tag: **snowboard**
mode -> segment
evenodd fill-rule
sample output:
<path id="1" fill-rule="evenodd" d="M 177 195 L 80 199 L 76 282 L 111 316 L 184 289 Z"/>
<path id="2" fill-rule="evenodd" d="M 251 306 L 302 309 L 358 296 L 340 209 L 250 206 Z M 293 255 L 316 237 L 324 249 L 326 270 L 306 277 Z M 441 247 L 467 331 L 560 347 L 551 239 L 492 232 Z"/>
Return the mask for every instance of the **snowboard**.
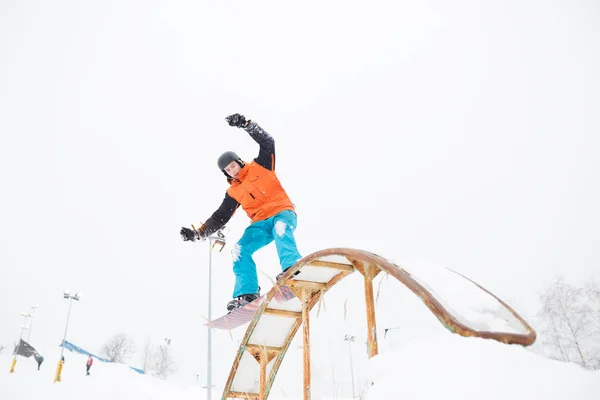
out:
<path id="1" fill-rule="evenodd" d="M 208 322 L 204 325 L 217 329 L 231 330 L 247 323 L 252 320 L 258 310 L 266 298 L 267 294 L 264 294 L 250 303 L 231 312 L 223 316 Z M 280 303 L 284 303 L 295 298 L 296 296 L 290 288 L 286 286 L 280 286 L 278 291 L 275 295 L 273 299 Z"/>

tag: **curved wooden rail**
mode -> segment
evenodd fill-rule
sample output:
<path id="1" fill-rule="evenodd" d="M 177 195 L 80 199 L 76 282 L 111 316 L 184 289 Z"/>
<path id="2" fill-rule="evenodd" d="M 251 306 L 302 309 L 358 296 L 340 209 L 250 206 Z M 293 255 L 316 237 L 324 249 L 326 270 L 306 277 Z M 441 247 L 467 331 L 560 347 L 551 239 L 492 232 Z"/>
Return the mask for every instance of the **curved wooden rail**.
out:
<path id="1" fill-rule="evenodd" d="M 380 272 L 384 272 L 394 277 L 418 296 L 447 329 L 455 333 L 465 336 L 478 337 L 496 340 L 503 343 L 527 346 L 533 344 L 536 338 L 536 332 L 515 311 L 497 297 L 473 281 L 456 272 L 452 271 L 466 279 L 497 300 L 522 326 L 524 333 L 485 331 L 473 329 L 462 323 L 445 308 L 440 301 L 406 270 L 373 253 L 361 250 L 346 248 L 331 248 L 316 252 L 305 257 L 287 271 L 281 281 L 292 289 L 298 298 L 286 303 L 278 303 L 274 297 L 280 289 L 276 286 L 271 289 L 248 327 L 235 358 L 222 395 L 223 400 L 231 398 L 265 400 L 268 396 L 278 370 L 290 344 L 300 326 L 304 324 L 304 390 L 306 399 L 310 398 L 309 323 L 309 312 L 327 291 L 342 279 L 357 270 L 365 277 L 365 297 L 367 309 L 368 341 L 369 358 L 378 353 L 372 280 Z M 279 337 L 273 333 L 273 326 L 280 330 Z M 302 273 L 296 277 L 289 279 L 297 271 L 302 269 Z M 258 375 L 259 389 L 255 384 Z"/>

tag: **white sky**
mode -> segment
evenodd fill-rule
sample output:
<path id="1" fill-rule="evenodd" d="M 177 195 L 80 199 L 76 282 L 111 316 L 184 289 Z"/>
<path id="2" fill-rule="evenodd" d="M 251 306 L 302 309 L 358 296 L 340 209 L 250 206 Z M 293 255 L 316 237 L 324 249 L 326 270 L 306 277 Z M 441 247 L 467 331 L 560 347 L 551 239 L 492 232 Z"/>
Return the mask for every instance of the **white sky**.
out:
<path id="1" fill-rule="evenodd" d="M 114 332 L 128 333 L 140 348 L 148 335 L 157 343 L 171 337 L 182 381 L 205 369 L 207 245 L 180 242 L 179 227 L 208 218 L 221 201 L 227 186 L 215 160 L 225 150 L 233 149 L 249 160 L 257 154 L 258 147 L 243 131 L 228 127 L 223 118 L 237 111 L 255 120 L 276 138 L 279 176 L 298 209 L 297 241 L 303 255 L 328 247 L 355 247 L 376 252 L 398 262 L 413 257 L 458 270 L 486 287 L 528 317 L 537 311 L 537 293 L 558 273 L 575 283 L 599 276 L 600 142 L 600 7 L 594 1 L 505 2 L 493 6 L 474 1 L 413 3 L 397 2 L 310 1 L 295 5 L 276 2 L 107 1 L 90 3 L 4 0 L 0 5 L 0 108 L 2 205 L 0 209 L 0 344 L 9 345 L 18 337 L 22 316 L 30 304 L 40 303 L 30 340 L 34 346 L 59 344 L 68 308 L 61 289 L 84 292 L 81 302 L 74 304 L 68 340 L 95 353 Z M 234 286 L 229 251 L 213 257 L 213 316 L 222 314 Z M 279 270 L 273 245 L 256 254 L 261 270 L 272 278 Z M 249 221 L 241 211 L 231 221 L 231 241 L 237 240 Z M 214 362 L 215 371 L 227 375 L 232 357 Z M 262 289 L 270 287 L 268 277 L 261 275 Z"/>

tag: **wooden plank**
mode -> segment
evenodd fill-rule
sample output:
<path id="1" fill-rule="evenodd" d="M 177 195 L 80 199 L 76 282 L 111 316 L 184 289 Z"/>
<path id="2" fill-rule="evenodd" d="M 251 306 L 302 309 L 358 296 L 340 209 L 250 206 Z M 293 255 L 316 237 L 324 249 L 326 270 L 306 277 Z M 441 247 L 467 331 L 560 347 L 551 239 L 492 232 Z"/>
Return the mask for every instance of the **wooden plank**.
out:
<path id="1" fill-rule="evenodd" d="M 305 288 L 310 290 L 311 292 L 320 291 L 326 289 L 328 284 L 326 283 L 322 283 L 310 281 L 296 280 L 288 280 L 285 285 L 291 288 L 292 290 L 297 289 L 301 289 Z"/>
<path id="2" fill-rule="evenodd" d="M 237 392 L 231 391 L 227 393 L 227 398 L 234 398 L 248 400 L 259 400 L 259 394 L 255 393 L 243 392 Z"/>
<path id="3" fill-rule="evenodd" d="M 282 348 L 280 347 L 268 346 L 256 344 L 246 344 L 246 349 L 249 350 L 258 350 L 264 352 L 281 352 Z"/>
<path id="4" fill-rule="evenodd" d="M 284 310 L 268 308 L 266 308 L 263 314 L 290 318 L 301 318 L 302 316 L 302 312 Z"/>
<path id="5" fill-rule="evenodd" d="M 335 269 L 345 272 L 350 272 L 350 273 L 354 271 L 354 267 L 352 265 L 321 260 L 313 260 L 307 264 L 308 266 L 317 267 L 323 267 Z"/>

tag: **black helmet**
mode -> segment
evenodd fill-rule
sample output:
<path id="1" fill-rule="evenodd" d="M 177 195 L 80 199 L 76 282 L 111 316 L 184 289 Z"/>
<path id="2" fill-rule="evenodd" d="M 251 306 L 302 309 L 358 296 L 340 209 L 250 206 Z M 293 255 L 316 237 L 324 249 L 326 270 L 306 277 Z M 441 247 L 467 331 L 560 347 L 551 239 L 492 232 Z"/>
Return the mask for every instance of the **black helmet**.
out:
<path id="1" fill-rule="evenodd" d="M 220 170 L 224 172 L 225 167 L 231 163 L 232 161 L 236 161 L 240 166 L 242 168 L 244 167 L 244 163 L 241 159 L 235 152 L 232 151 L 228 151 L 224 153 L 218 158 L 218 166 Z"/>

